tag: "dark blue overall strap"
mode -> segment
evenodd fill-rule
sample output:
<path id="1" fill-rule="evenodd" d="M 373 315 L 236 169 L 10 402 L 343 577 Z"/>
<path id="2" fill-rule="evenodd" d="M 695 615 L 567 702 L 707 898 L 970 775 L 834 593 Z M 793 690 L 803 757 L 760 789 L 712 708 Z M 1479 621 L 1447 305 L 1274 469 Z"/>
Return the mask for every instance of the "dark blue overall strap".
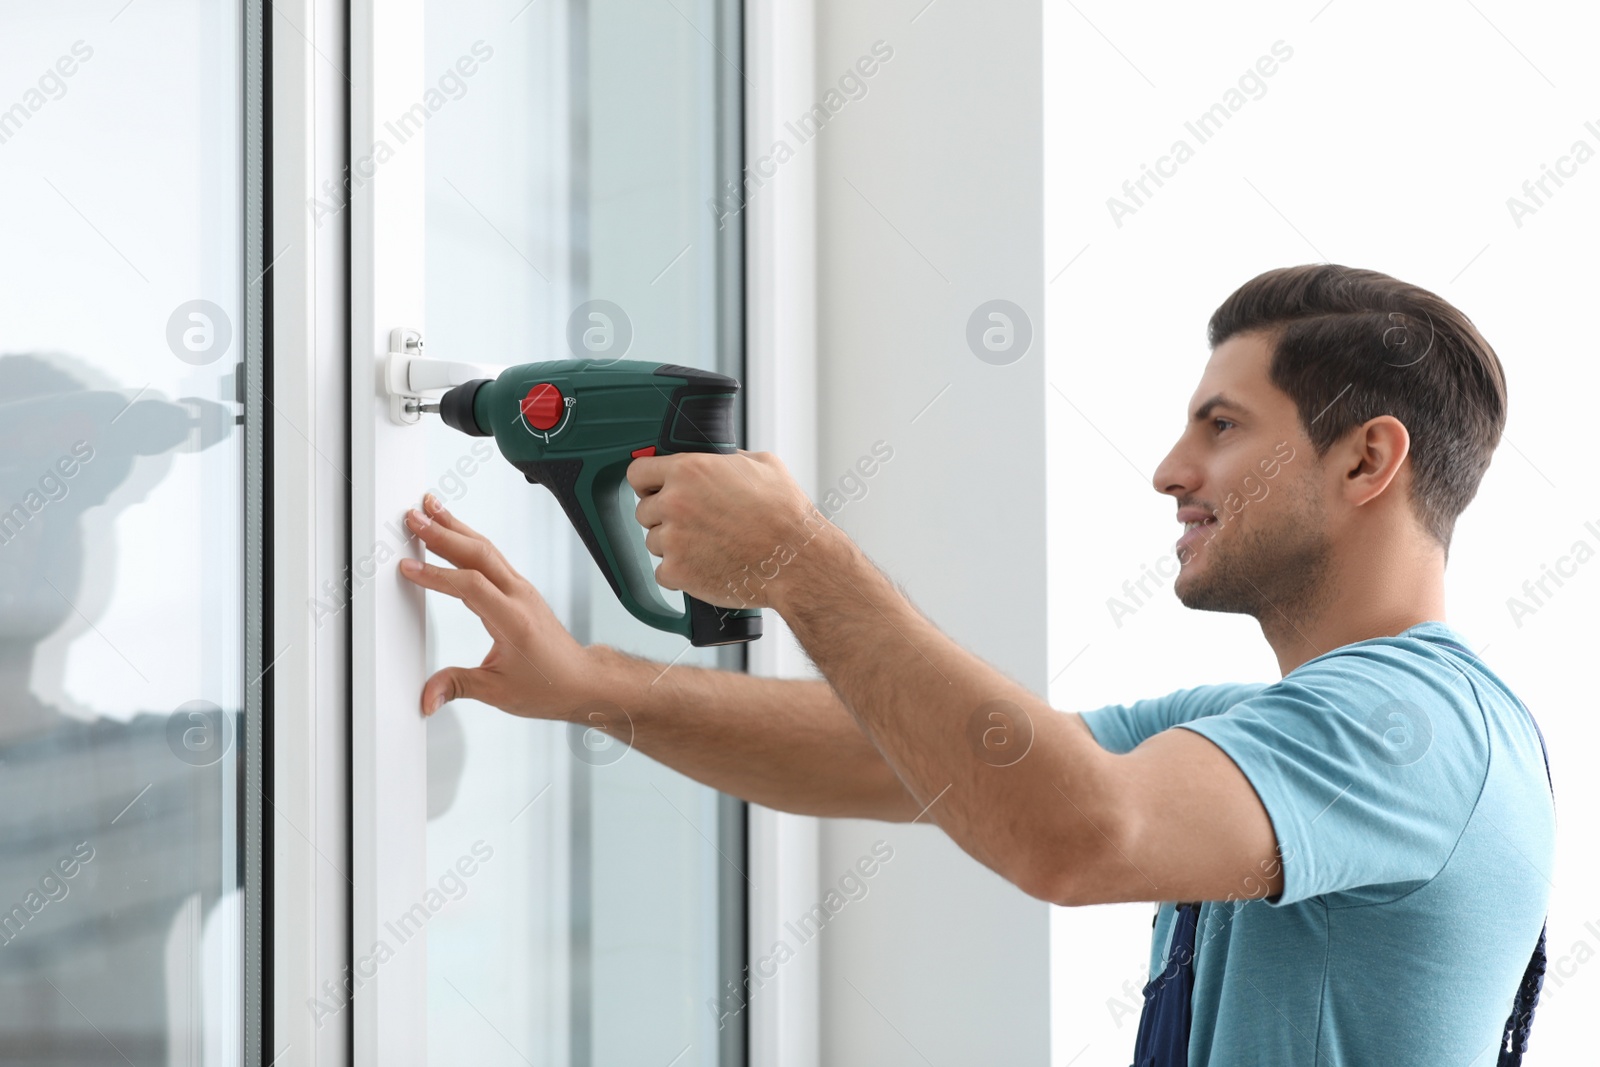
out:
<path id="1" fill-rule="evenodd" d="M 1514 1004 L 1503 1031 L 1497 1067 L 1520 1067 L 1529 1040 L 1531 1025 L 1547 966 L 1546 941 L 1547 921 L 1541 932 L 1516 994 Z M 1541 745 L 1553 802 L 1553 778 L 1550 771 L 1547 746 L 1537 722 L 1520 698 L 1515 698 L 1534 726 Z M 1476 660 L 1476 655 L 1453 641 L 1436 637 L 1439 642 L 1461 651 Z"/>
<path id="2" fill-rule="evenodd" d="M 1175 904 L 1175 914 L 1167 965 L 1163 972 L 1149 981 L 1143 989 L 1144 1003 L 1137 1032 L 1133 1067 L 1187 1067 L 1194 980 L 1194 963 L 1200 902 L 1180 903 Z"/>

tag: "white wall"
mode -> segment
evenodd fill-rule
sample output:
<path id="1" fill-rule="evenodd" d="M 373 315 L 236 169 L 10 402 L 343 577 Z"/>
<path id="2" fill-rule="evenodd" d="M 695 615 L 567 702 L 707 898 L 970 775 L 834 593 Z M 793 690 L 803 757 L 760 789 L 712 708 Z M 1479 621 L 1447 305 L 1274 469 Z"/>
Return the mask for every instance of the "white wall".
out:
<path id="1" fill-rule="evenodd" d="M 1043 696 L 1047 682 L 1044 509 L 1046 403 L 1043 394 L 1040 7 L 1033 2 L 992 5 L 825 0 L 818 4 L 816 87 L 823 95 L 881 40 L 893 53 L 806 145 L 817 164 L 818 490 L 826 493 L 881 439 L 894 454 L 834 518 L 949 635 Z M 821 1060 L 829 1067 L 984 1063 L 1043 1064 L 1048 1054 L 1047 910 L 960 851 L 935 827 L 827 820 L 820 831 L 819 890 L 824 891 L 880 838 L 895 850 L 862 899 L 847 906 L 821 936 Z M 1035 329 L 1031 348 L 1005 366 L 980 360 L 967 345 L 968 318 L 981 303 L 998 298 L 1020 305 Z"/>
<path id="2" fill-rule="evenodd" d="M 1211 311 L 1237 286 L 1268 267 L 1322 261 L 1377 269 L 1435 291 L 1470 316 L 1496 350 L 1508 376 L 1509 416 L 1502 442 L 1475 500 L 1458 521 L 1446 578 L 1448 618 L 1532 709 L 1550 744 L 1558 810 L 1558 850 L 1548 939 L 1551 965 L 1525 1063 L 1574 1063 L 1590 1045 L 1588 1009 L 1600 996 L 1600 910 L 1594 899 L 1600 785 L 1583 762 L 1600 740 L 1593 693 L 1576 667 L 1593 659 L 1600 567 L 1579 565 L 1554 596 L 1518 626 L 1506 603 L 1581 540 L 1600 547 L 1600 516 L 1590 487 L 1592 400 L 1598 384 L 1592 323 L 1600 162 L 1589 161 L 1518 227 L 1506 201 L 1581 140 L 1600 150 L 1597 77 L 1588 46 L 1600 31 L 1593 9 L 1554 4 L 1380 5 L 1345 1 L 1287 6 L 1265 3 L 1048 6 L 1045 22 L 1046 260 L 1050 338 L 1045 395 L 1050 431 L 1051 656 L 1055 707 L 1080 710 L 1220 680 L 1277 680 L 1275 663 L 1252 618 L 1188 612 L 1165 590 L 1116 626 L 1105 602 L 1172 549 L 1174 502 L 1154 492 L 1149 476 L 1182 430 L 1185 406 L 1208 356 L 1204 330 Z M 1147 964 L 1151 904 L 1054 911 L 1055 1064 L 1122 1067 L 1130 1058 Z M 1186 134 L 1183 124 L 1213 105 L 1280 38 L 1293 52 L 1250 100 L 1119 227 L 1105 202 Z"/>

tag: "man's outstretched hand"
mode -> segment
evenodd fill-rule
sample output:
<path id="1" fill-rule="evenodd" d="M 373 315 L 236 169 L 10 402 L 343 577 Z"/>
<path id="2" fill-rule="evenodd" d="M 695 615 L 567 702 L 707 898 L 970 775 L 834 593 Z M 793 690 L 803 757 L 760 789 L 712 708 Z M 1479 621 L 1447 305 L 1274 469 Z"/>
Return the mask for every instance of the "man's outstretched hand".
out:
<path id="1" fill-rule="evenodd" d="M 490 541 L 451 514 L 431 493 L 424 498 L 423 511 L 409 511 L 405 522 L 431 552 L 455 566 L 442 567 L 408 558 L 399 563 L 402 575 L 424 588 L 460 599 L 483 623 L 494 643 L 479 668 L 446 667 L 430 677 L 423 688 L 422 711 L 431 714 L 448 701 L 463 698 L 475 699 L 516 715 L 537 718 L 563 718 L 592 697 L 593 683 L 600 673 L 596 650 L 580 645 L 558 620 L 537 589 L 514 569 Z"/>

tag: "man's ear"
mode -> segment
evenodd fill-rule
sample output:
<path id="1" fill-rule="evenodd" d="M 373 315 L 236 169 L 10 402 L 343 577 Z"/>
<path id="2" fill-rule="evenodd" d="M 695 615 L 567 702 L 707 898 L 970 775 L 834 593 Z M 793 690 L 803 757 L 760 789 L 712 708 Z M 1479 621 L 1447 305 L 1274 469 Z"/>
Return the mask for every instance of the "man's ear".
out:
<path id="1" fill-rule="evenodd" d="M 1375 498 L 1389 487 L 1399 473 L 1409 453 L 1409 432 L 1398 418 L 1382 414 L 1351 430 L 1348 444 L 1339 446 L 1344 455 L 1346 497 L 1352 505 L 1360 506 Z"/>

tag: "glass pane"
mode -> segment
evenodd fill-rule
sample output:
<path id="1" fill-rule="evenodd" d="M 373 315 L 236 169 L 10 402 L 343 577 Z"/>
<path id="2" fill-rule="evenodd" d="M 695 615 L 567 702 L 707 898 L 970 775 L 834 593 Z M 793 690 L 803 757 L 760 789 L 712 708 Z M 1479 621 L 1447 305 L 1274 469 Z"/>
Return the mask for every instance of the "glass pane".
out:
<path id="1" fill-rule="evenodd" d="M 0 21 L 0 202 L 7 204 L 0 272 L 0 852 L 0 1062 L 29 1065 L 239 1063 L 243 1037 L 246 978 L 240 856 L 255 834 L 243 821 L 245 768 L 241 732 L 247 691 L 245 506 L 248 468 L 233 381 L 247 340 L 246 270 L 244 41 L 240 5 L 153 3 L 8 5 Z"/>
<path id="2" fill-rule="evenodd" d="M 427 120 L 427 352 L 433 357 L 499 364 L 573 357 L 568 335 L 591 325 L 613 328 L 606 356 L 692 365 L 739 375 L 737 229 L 710 209 L 729 164 L 726 133 L 738 130 L 736 72 L 710 42 L 731 31 L 734 2 L 505 4 L 439 0 L 427 6 L 428 83 L 439 89 Z M 719 1031 L 722 985 L 743 962 L 742 807 L 595 732 L 516 718 L 461 700 L 429 720 L 429 871 L 454 896 L 429 919 L 429 1046 L 434 1063 L 715 1066 L 742 1063 L 742 1019 Z M 663 661 L 739 667 L 738 650 L 684 649 L 685 640 L 649 629 L 626 613 L 547 489 L 527 484 L 487 439 L 465 438 L 430 418 L 428 489 L 497 543 L 582 642 L 609 644 Z M 429 595 L 429 668 L 477 664 L 491 645 L 482 625 L 455 600 Z M 607 301 L 609 320 L 588 319 L 589 301 Z M 449 877 L 464 856 L 472 877 Z"/>

